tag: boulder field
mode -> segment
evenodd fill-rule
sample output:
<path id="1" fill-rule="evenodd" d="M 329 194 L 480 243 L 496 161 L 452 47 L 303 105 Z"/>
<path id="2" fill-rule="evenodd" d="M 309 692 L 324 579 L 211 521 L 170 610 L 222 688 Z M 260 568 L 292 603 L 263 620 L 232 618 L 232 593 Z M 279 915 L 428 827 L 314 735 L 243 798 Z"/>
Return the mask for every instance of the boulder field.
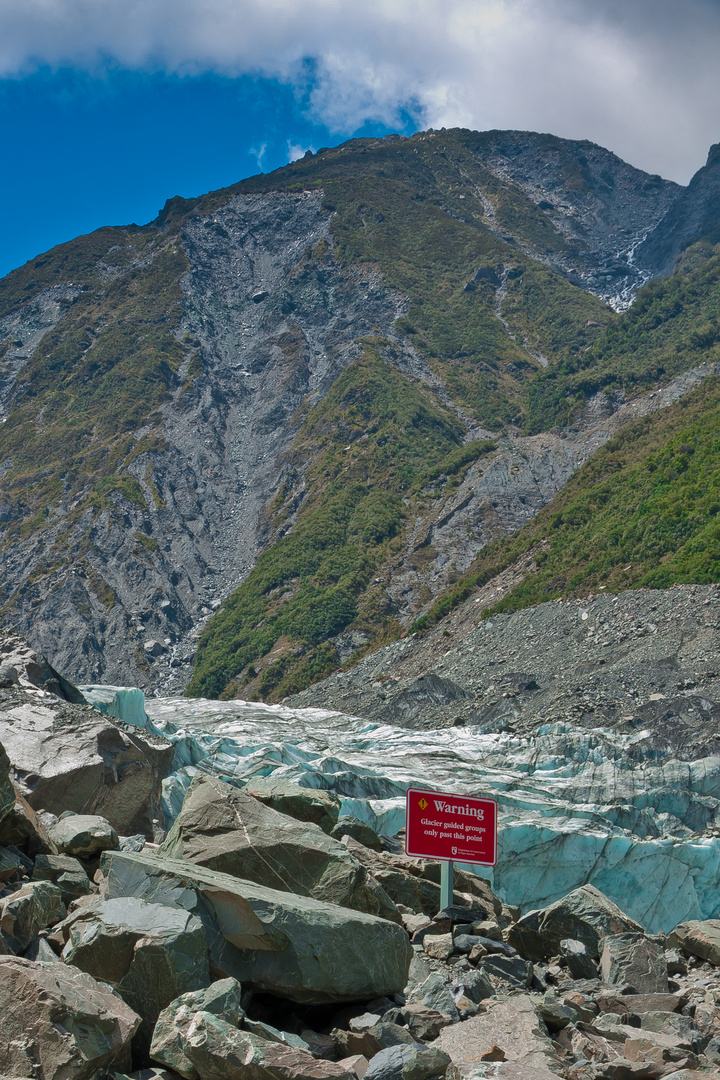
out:
<path id="1" fill-rule="evenodd" d="M 554 902 L 525 911 L 502 902 L 485 880 L 458 868 L 452 905 L 441 910 L 438 866 L 403 854 L 396 839 L 378 836 L 363 819 L 337 816 L 338 797 L 268 777 L 242 788 L 197 770 L 167 835 L 152 814 L 164 760 L 169 767 L 172 748 L 157 735 L 132 736 L 121 720 L 59 696 L 56 690 L 14 682 L 0 690 L 0 718 L 22 746 L 24 724 L 40 771 L 31 776 L 2 748 L 0 762 L 0 1077 L 7 1080 L 538 1080 L 676 1080 L 693 1076 L 720 1079 L 720 919 L 686 920 L 666 933 L 653 933 L 590 883 L 572 890 Z M 44 784 L 47 775 L 61 775 L 69 759 L 46 754 L 64 725 L 73 736 L 75 785 Z M 96 766 L 99 731 L 106 746 L 124 745 L 135 762 L 130 773 Z M 115 790 L 145 771 L 144 804 L 139 818 L 128 814 L 129 801 Z M 53 719 L 37 727 L 27 720 L 41 706 Z M 37 803 L 37 791 L 53 793 L 52 808 Z M 98 784 L 109 788 L 99 814 Z"/>

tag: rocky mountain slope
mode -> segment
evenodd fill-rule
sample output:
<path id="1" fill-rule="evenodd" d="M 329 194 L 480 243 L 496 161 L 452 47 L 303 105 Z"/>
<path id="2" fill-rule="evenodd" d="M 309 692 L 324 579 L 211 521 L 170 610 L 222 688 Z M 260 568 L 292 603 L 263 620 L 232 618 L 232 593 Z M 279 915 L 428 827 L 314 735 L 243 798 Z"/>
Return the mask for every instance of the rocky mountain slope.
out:
<path id="1" fill-rule="evenodd" d="M 617 320 L 637 287 L 658 271 L 656 256 L 640 257 L 644 236 L 659 236 L 686 193 L 681 188 L 633 169 L 600 147 L 529 133 L 453 131 L 350 143 L 197 200 L 171 199 L 156 222 L 142 228 L 104 229 L 47 253 L 0 281 L 0 561 L 0 618 L 49 652 L 73 677 L 181 689 L 194 669 L 192 692 L 278 698 L 315 681 L 360 651 L 393 637 L 431 608 L 490 540 L 516 529 L 557 494 L 574 470 L 627 420 L 681 397 L 705 377 L 715 360 L 715 278 L 707 240 L 684 256 L 683 270 Z"/>

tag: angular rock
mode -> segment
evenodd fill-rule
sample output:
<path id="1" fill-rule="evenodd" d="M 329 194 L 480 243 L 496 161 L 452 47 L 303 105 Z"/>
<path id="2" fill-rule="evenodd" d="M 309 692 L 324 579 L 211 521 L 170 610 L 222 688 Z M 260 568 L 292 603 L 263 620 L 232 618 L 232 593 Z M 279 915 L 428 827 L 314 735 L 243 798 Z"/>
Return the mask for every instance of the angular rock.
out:
<path id="1" fill-rule="evenodd" d="M 73 913 L 62 926 L 67 941 L 62 954 L 64 961 L 115 987 L 125 1002 L 139 1014 L 143 1022 L 136 1038 L 137 1046 L 147 1047 L 159 1012 L 184 993 L 206 987 L 210 981 L 205 931 L 199 919 L 181 908 L 152 903 L 133 897 L 125 897 L 95 902 Z"/>
<path id="2" fill-rule="evenodd" d="M 495 992 L 492 982 L 484 970 L 469 970 L 462 973 L 452 984 L 451 989 L 456 998 L 462 995 L 471 1002 L 478 1004 L 487 998 L 494 996 Z"/>
<path id="3" fill-rule="evenodd" d="M 424 951 L 432 958 L 440 960 L 446 960 L 454 953 L 454 944 L 452 934 L 429 934 L 425 935 L 423 942 Z"/>
<path id="4" fill-rule="evenodd" d="M 338 821 L 341 804 L 340 798 L 333 792 L 322 789 L 306 788 L 286 780 L 270 776 L 253 779 L 246 784 L 243 791 L 275 810 L 301 821 L 313 823 L 319 826 L 325 833 L 330 834 Z"/>
<path id="5" fill-rule="evenodd" d="M 508 935 L 509 942 L 523 957 L 535 961 L 558 955 L 562 940 L 570 938 L 582 942 L 593 959 L 599 957 L 601 939 L 608 935 L 628 932 L 643 934 L 643 928 L 628 916 L 602 893 L 591 885 L 585 885 L 575 890 L 542 910 L 529 912 L 510 928 Z"/>
<path id="6" fill-rule="evenodd" d="M 87 858 L 91 858 L 106 850 L 116 850 L 119 846 L 118 834 L 106 819 L 97 815 L 72 814 L 63 817 L 49 827 L 48 832 L 59 853 Z"/>
<path id="7" fill-rule="evenodd" d="M 24 868 L 23 863 L 16 848 L 12 848 L 0 847 L 0 884 L 4 884 L 20 876 Z"/>
<path id="8" fill-rule="evenodd" d="M 478 1066 L 492 1046 L 500 1047 L 508 1062 L 517 1062 L 525 1072 L 520 1071 L 517 1077 L 532 1075 L 530 1069 L 548 1072 L 559 1067 L 559 1059 L 549 1038 L 543 1033 L 534 1004 L 527 995 L 516 995 L 504 1001 L 489 1005 L 486 1011 L 459 1024 L 445 1028 L 432 1045 L 445 1051 L 451 1057 L 455 1076 L 468 1078 L 477 1073 Z"/>
<path id="9" fill-rule="evenodd" d="M 215 778 L 199 777 L 190 786 L 181 811 L 160 850 L 162 856 L 181 858 L 216 871 L 233 875 L 269 888 L 283 890 L 367 912 L 401 923 L 400 914 L 382 891 L 369 889 L 367 870 L 348 851 L 345 845 L 329 837 L 316 825 L 299 821 L 264 805 L 241 790 Z"/>
<path id="10" fill-rule="evenodd" d="M 667 967 L 663 949 L 643 934 L 630 933 L 605 936 L 602 942 L 602 951 L 600 961 L 600 971 L 603 982 L 613 985 L 623 985 L 632 987 L 635 992 L 641 994 L 668 993 L 668 980 Z"/>
<path id="11" fill-rule="evenodd" d="M 82 864 L 74 857 L 67 855 L 41 855 L 36 856 L 32 877 L 32 881 L 50 881 L 57 885 L 61 892 L 63 901 L 66 905 L 81 896 L 91 893 L 94 889 Z"/>
<path id="12" fill-rule="evenodd" d="M 565 939 L 560 942 L 559 956 L 566 964 L 573 979 L 598 979 L 598 970 L 596 962 L 592 959 L 584 942 L 571 939 Z"/>
<path id="13" fill-rule="evenodd" d="M 185 1042 L 188 1030 L 196 1013 L 207 1012 L 219 1017 L 235 1029 L 244 1015 L 241 1005 L 242 988 L 237 980 L 230 978 L 217 981 L 207 988 L 181 995 L 160 1012 L 153 1032 L 150 1053 L 151 1058 L 174 1069 L 188 1080 L 198 1080 L 198 1073 L 185 1052 Z"/>
<path id="14" fill-rule="evenodd" d="M 669 945 L 680 948 L 686 952 L 709 962 L 715 966 L 720 966 L 720 919 L 710 919 L 708 920 L 694 920 L 680 924 L 673 930 L 668 939 Z"/>
<path id="15" fill-rule="evenodd" d="M 481 969 L 483 973 L 492 977 L 498 978 L 518 988 L 529 988 L 533 978 L 533 968 L 532 963 L 517 956 L 510 957 L 500 954 L 492 954 L 485 957 L 481 962 Z"/>
<path id="16" fill-rule="evenodd" d="M 59 964 L 34 963 L 18 957 L 0 957 L 0 1015 L 2 1019 L 2 1037 L 0 1041 L 0 1074 L 6 1077 L 31 1077 L 42 1076 L 43 1080 L 94 1080 L 109 1068 L 130 1069 L 130 1042 L 140 1023 L 140 1018 L 107 987 L 79 970 Z"/>
<path id="17" fill-rule="evenodd" d="M 237 1030 L 221 1018 L 205 1011 L 197 1011 L 188 1028 L 183 1048 L 188 1059 L 202 1080 L 236 1080 L 240 1076 L 245 1080 L 338 1080 L 356 1080 L 356 1074 L 342 1064 L 314 1058 L 309 1052 L 260 1039 L 251 1034 Z"/>
<path id="18" fill-rule="evenodd" d="M 42 654 L 35 652 L 25 640 L 16 635 L 4 634 L 0 640 L 0 686 L 15 686 L 30 690 L 38 689 L 71 703 L 80 704 L 84 703 L 83 695 L 76 687 L 56 671 Z"/>
<path id="19" fill-rule="evenodd" d="M 15 799 L 15 792 L 10 777 L 10 761 L 2 743 L 0 743 L 0 823 L 14 807 Z"/>
<path id="20" fill-rule="evenodd" d="M 44 699 L 38 702 L 30 701 L 0 712 L 0 739 L 12 763 L 20 793 L 34 810 L 44 809 L 58 816 L 68 810 L 78 813 L 98 813 L 107 819 L 118 832 L 125 835 L 140 832 L 153 836 L 153 820 L 161 818 L 161 783 L 170 765 L 174 748 L 164 740 L 136 730 L 125 729 L 88 706 L 65 705 L 64 710 L 73 710 L 66 719 L 62 703 Z"/>
<path id="21" fill-rule="evenodd" d="M 429 1042 L 437 1038 L 441 1030 L 453 1022 L 452 1017 L 438 1010 L 429 1008 L 421 1004 L 408 1004 L 402 1010 L 402 1016 L 409 1031 L 418 1041 Z"/>
<path id="22" fill-rule="evenodd" d="M 287 892 L 276 891 L 187 862 L 142 853 L 108 852 L 100 860 L 108 897 L 136 896 L 151 901 L 175 904 L 199 915 L 205 925 L 214 973 L 235 977 L 241 982 L 302 1003 L 317 1003 L 370 1000 L 383 995 L 403 992 L 413 951 L 404 928 L 386 920 Z"/>
<path id="23" fill-rule="evenodd" d="M 601 1012 L 610 1012 L 622 1015 L 630 1013 L 635 1014 L 642 1014 L 648 1012 L 680 1012 L 687 1003 L 688 998 L 681 994 L 664 993 L 660 994 L 621 994 L 616 991 L 604 990 L 595 996 L 595 1000 Z"/>
<path id="24" fill-rule="evenodd" d="M 15 950 L 21 951 L 35 938 L 40 931 L 54 924 L 64 917 L 66 913 L 60 889 L 50 882 L 43 881 L 25 883 L 16 891 L 0 901 L 0 930 Z"/>
<path id="25" fill-rule="evenodd" d="M 662 1012 L 658 1011 L 644 1013 L 641 1018 L 641 1028 L 645 1031 L 660 1033 L 671 1036 L 676 1046 L 682 1050 L 687 1050 L 697 1053 L 701 1052 L 705 1043 L 705 1039 L 691 1017 L 674 1012 Z"/>
<path id="26" fill-rule="evenodd" d="M 395 1045 L 382 1050 L 373 1057 L 365 1074 L 366 1080 L 426 1080 L 430 1077 L 444 1076 L 450 1061 L 449 1055 L 437 1047 L 426 1047 L 416 1043 L 409 1045 Z"/>
<path id="27" fill-rule="evenodd" d="M 46 827 L 39 816 L 23 796 L 15 785 L 13 785 L 14 798 L 12 807 L 8 809 L 5 815 L 0 822 L 0 844 L 16 846 L 34 858 L 39 853 L 55 853 L 56 849 L 48 834 Z"/>
<path id="28" fill-rule="evenodd" d="M 376 851 L 383 851 L 383 845 L 377 833 L 366 824 L 353 815 L 344 815 L 337 823 L 331 831 L 331 835 L 339 840 L 347 836 L 366 847 Z"/>

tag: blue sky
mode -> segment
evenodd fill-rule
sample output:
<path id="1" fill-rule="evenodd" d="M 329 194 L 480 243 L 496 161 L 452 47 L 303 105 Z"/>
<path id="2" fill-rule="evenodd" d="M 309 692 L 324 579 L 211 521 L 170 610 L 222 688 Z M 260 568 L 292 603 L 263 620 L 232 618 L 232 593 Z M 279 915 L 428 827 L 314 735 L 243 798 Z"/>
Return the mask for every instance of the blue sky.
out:
<path id="1" fill-rule="evenodd" d="M 105 224 L 151 221 L 168 196 L 194 195 L 282 165 L 304 148 L 334 145 L 355 134 L 409 133 L 419 127 L 509 128 L 540 131 L 600 143 L 633 164 L 683 183 L 703 164 L 710 144 L 720 141 L 720 10 L 718 0 L 393 0 L 363 0 L 362 6 L 342 0 L 0 0 L 0 275 L 59 242 Z"/>
<path id="2" fill-rule="evenodd" d="M 0 81 L 0 129 L 6 163 L 0 174 L 0 203 L 4 208 L 0 241 L 0 276 L 53 245 L 106 224 L 144 223 L 154 218 L 167 198 L 177 194 L 190 196 L 230 184 L 260 171 L 269 172 L 310 148 L 334 145 L 355 134 L 386 134 L 391 128 L 379 122 L 364 123 L 358 130 L 333 131 L 307 117 L 307 95 L 275 80 L 247 76 L 233 79 L 214 75 L 185 77 L 114 70 L 99 77 L 67 69 L 55 72 L 44 70 L 24 78 Z M 407 114 L 391 129 L 410 133 L 417 128 Z"/>

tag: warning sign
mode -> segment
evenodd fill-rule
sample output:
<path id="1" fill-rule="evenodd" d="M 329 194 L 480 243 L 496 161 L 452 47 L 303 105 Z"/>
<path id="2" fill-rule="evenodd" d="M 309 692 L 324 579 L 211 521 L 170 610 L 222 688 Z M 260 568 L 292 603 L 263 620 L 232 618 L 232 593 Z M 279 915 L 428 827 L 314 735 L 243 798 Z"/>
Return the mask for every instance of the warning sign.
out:
<path id="1" fill-rule="evenodd" d="M 495 865 L 497 844 L 497 805 L 494 800 L 475 798 L 410 788 L 407 792 L 406 833 L 406 854 L 437 860 Z"/>

